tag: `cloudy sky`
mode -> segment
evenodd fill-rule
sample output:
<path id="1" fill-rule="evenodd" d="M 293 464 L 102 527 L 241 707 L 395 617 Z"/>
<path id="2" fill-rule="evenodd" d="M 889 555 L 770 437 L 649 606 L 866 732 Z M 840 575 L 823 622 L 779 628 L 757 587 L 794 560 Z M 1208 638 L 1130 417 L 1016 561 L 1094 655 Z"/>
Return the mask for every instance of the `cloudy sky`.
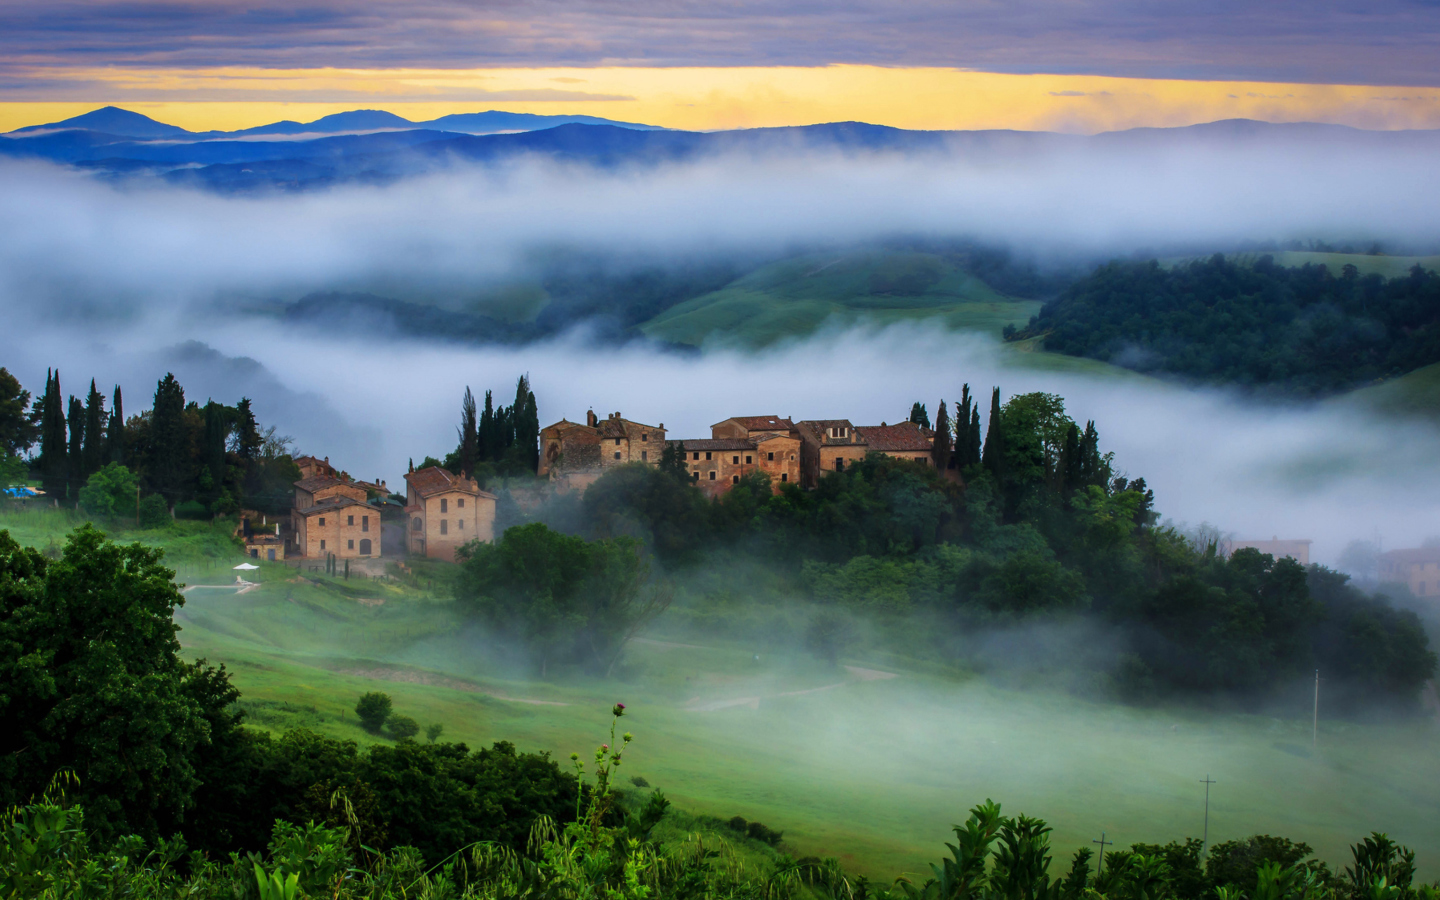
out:
<path id="1" fill-rule="evenodd" d="M 1213 0 L 1207 3 L 1171 0 L 768 0 L 397 0 L 388 3 L 183 0 L 0 0 L 0 127 L 15 127 L 114 101 L 192 127 L 247 125 L 283 117 L 303 119 L 362 104 L 416 116 L 480 108 L 580 112 L 696 129 L 856 118 L 910 127 L 1006 127 L 1090 130 L 1146 124 L 1168 125 L 1235 116 L 1280 120 L 1315 119 L 1375 127 L 1440 127 L 1440 4 L 1433 0 Z"/>

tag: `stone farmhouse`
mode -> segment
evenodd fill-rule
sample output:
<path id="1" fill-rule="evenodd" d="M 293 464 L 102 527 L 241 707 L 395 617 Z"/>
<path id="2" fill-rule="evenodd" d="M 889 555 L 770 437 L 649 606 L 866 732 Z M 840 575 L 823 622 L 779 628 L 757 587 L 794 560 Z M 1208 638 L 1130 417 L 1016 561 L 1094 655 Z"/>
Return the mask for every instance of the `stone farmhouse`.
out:
<path id="1" fill-rule="evenodd" d="M 842 471 L 873 451 L 931 466 L 934 433 L 910 422 L 894 425 L 854 426 L 847 420 L 809 420 L 794 422 L 791 418 L 773 415 L 732 417 L 711 425 L 711 437 L 668 441 L 683 453 L 692 483 L 711 496 L 722 495 L 752 471 L 765 471 L 777 493 L 783 484 L 792 483 L 811 489 L 825 473 Z M 627 420 L 615 412 L 602 423 L 590 412 L 584 425 L 563 420 L 541 430 L 542 455 L 537 474 L 582 491 L 611 467 L 631 462 L 659 464 L 666 441 L 664 425 L 649 426 Z"/>
<path id="2" fill-rule="evenodd" d="M 313 474 L 295 483 L 295 497 L 291 515 L 290 555 L 313 558 L 331 554 L 343 558 L 369 558 L 382 556 L 382 534 L 380 509 L 367 501 L 368 494 L 364 487 L 331 474 L 321 474 L 326 470 L 316 466 Z"/>
<path id="3" fill-rule="evenodd" d="M 592 410 L 587 412 L 585 424 L 570 422 L 564 419 L 540 431 L 541 451 L 537 474 L 543 477 L 548 476 L 562 487 L 583 490 L 600 477 L 607 469 L 633 462 L 657 465 L 664 450 L 666 430 L 663 424 L 649 425 L 626 419 L 618 412 L 612 413 L 602 422 Z"/>
<path id="4" fill-rule="evenodd" d="M 453 474 L 441 467 L 432 466 L 409 472 L 405 477 L 407 483 L 406 506 L 406 546 L 410 555 L 438 558 L 453 562 L 459 547 L 473 540 L 493 542 L 497 496 L 481 489 L 473 478 Z"/>
<path id="5" fill-rule="evenodd" d="M 1393 583 L 1405 583 L 1415 596 L 1426 598 L 1440 597 L 1440 547 L 1426 547 L 1422 548 L 1392 550 L 1379 554 L 1378 581 Z"/>

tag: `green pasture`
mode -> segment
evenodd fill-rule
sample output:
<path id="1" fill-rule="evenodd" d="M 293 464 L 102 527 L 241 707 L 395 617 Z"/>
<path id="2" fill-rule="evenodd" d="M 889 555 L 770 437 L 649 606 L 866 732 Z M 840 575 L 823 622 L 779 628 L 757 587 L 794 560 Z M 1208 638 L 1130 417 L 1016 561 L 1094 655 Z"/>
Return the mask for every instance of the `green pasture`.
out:
<path id="1" fill-rule="evenodd" d="M 1440 364 L 1431 364 L 1396 378 L 1350 392 L 1332 402 L 1354 404 L 1387 413 L 1432 418 L 1440 417 Z"/>
<path id="2" fill-rule="evenodd" d="M 949 329 L 979 331 L 998 335 L 1006 324 L 1024 325 L 1039 309 L 1039 302 L 1020 300 L 998 293 L 981 280 L 933 254 L 877 250 L 823 254 L 807 254 L 764 266 L 720 289 L 674 306 L 640 327 L 649 337 L 698 346 L 711 338 L 751 346 L 765 346 L 787 338 L 805 336 L 828 324 L 870 324 L 878 326 L 923 318 L 937 318 Z"/>
<path id="3" fill-rule="evenodd" d="M 540 681 L 508 648 L 471 627 L 451 603 L 401 583 L 326 578 L 267 563 L 245 577 L 259 586 L 238 594 L 230 567 L 244 558 L 216 530 L 173 533 L 119 533 L 174 549 L 188 559 L 186 604 L 176 615 L 186 653 L 228 666 L 253 726 L 274 731 L 300 726 L 364 743 L 380 740 L 360 730 L 352 709 L 361 692 L 379 689 L 392 695 L 396 713 L 445 726 L 444 738 L 479 746 L 506 739 L 523 749 L 587 755 L 606 736 L 613 702 L 628 704 L 623 726 L 636 735 L 622 776 L 642 775 L 690 816 L 743 817 L 784 831 L 787 849 L 798 855 L 838 856 L 852 870 L 887 878 L 939 858 L 951 825 L 985 797 L 1052 822 L 1058 851 L 1067 854 L 1104 832 L 1121 845 L 1201 834 L 1204 776 L 1212 776 L 1211 841 L 1267 832 L 1309 842 L 1331 863 L 1342 862 L 1348 843 L 1379 829 L 1420 850 L 1425 878 L 1440 876 L 1440 763 L 1433 721 L 1373 726 L 1322 720 L 1317 753 L 1312 751 L 1308 708 L 1284 718 L 1109 705 L 1041 689 L 1015 690 L 887 658 L 857 657 L 834 669 L 801 654 L 787 655 L 729 640 L 674 637 L 665 621 L 632 646 L 616 678 L 606 680 L 567 670 Z M 70 513 L 4 510 L 0 524 L 20 540 L 43 547 L 74 524 Z"/>

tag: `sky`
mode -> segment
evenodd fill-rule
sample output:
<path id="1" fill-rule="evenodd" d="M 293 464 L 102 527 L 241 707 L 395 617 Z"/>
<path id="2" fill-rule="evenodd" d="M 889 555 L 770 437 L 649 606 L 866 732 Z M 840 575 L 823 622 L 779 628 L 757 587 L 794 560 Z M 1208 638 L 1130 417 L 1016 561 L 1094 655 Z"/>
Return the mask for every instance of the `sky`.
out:
<path id="1" fill-rule="evenodd" d="M 346 108 L 385 108 L 415 119 L 484 108 L 595 115 L 680 128 L 711 129 L 855 119 L 911 128 L 1023 128 L 1090 132 L 1142 125 L 1176 125 L 1231 117 L 1339 122 L 1368 128 L 1440 128 L 1440 4 L 1433 0 L 1212 1 L 1136 0 L 830 0 L 664 0 L 531 0 L 404 0 L 388 3 L 183 0 L 0 0 L 0 129 L 44 122 L 113 102 L 189 128 L 235 128 L 286 118 L 304 121 Z"/>

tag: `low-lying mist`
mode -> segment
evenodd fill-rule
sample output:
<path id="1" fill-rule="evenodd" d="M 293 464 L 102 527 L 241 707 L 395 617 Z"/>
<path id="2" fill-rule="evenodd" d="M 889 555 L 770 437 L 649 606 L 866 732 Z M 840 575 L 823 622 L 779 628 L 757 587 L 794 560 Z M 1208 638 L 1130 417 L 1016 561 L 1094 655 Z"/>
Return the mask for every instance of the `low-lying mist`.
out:
<path id="1" fill-rule="evenodd" d="M 912 401 L 956 400 L 961 387 L 1061 393 L 1076 420 L 1094 419 L 1121 472 L 1147 478 L 1163 514 L 1181 523 L 1207 522 L 1239 537 L 1311 537 L 1318 559 L 1333 559 L 1349 539 L 1380 534 L 1388 548 L 1440 533 L 1429 426 L 1384 420 L 1342 405 L 1294 408 L 1249 405 L 1223 392 L 1188 390 L 1132 376 L 1099 377 L 1036 366 L 980 337 L 948 334 L 922 326 L 824 333 L 756 355 L 715 346 L 693 356 L 662 352 L 642 344 L 595 346 L 581 321 L 565 336 L 514 348 L 395 340 L 380 327 L 358 336 L 316 321 L 290 326 L 253 309 L 310 291 L 401 284 L 413 295 L 471 290 L 516 276 L 557 246 L 651 263 L 868 240 L 896 233 L 974 238 L 1041 261 L 1133 253 L 1139 246 L 1232 246 L 1238 241 L 1344 236 L 1414 245 L 1440 239 L 1439 174 L 1425 154 L 1319 143 L 1210 144 L 1149 151 L 1097 145 L 1067 155 L 730 157 L 686 165 L 608 171 L 530 161 L 497 168 L 460 168 L 383 187 L 347 186 L 320 192 L 229 198 L 140 181 L 111 183 L 45 164 L 0 163 L 0 360 L 38 393 L 47 367 L 60 367 L 66 392 L 122 383 L 130 411 L 144 407 L 157 377 L 175 370 L 193 399 L 255 397 L 261 418 L 296 438 L 298 449 L 338 459 L 352 474 L 398 482 L 407 461 L 450 450 L 463 387 L 506 394 L 522 371 L 531 374 L 544 422 L 618 410 L 642 422 L 663 422 L 675 437 L 708 436 L 709 425 L 731 415 L 762 413 L 874 423 L 903 419 Z"/>

